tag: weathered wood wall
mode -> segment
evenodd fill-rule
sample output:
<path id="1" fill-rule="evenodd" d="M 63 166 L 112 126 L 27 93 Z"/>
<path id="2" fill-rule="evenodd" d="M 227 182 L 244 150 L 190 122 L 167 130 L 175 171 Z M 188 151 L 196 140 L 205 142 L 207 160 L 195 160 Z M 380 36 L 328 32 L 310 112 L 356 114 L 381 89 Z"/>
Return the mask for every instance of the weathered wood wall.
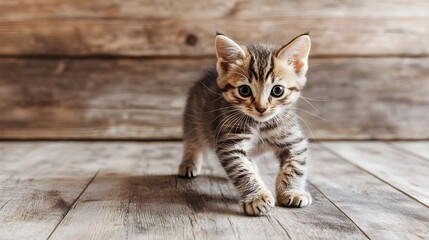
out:
<path id="1" fill-rule="evenodd" d="M 308 87 L 304 94 L 318 110 L 302 100 L 300 113 L 311 129 L 310 136 L 320 139 L 429 139 L 429 130 L 426 126 L 429 120 L 429 2 L 425 0 L 364 1 L 338 1 L 332 0 L 314 1 L 244 1 L 212 0 L 206 1 L 100 0 L 86 1 L 62 0 L 14 1 L 0 0 L 0 139 L 179 139 L 181 135 L 181 116 L 188 87 L 214 62 L 214 31 L 220 31 L 243 43 L 260 42 L 285 43 L 298 33 L 310 30 L 313 42 Z"/>

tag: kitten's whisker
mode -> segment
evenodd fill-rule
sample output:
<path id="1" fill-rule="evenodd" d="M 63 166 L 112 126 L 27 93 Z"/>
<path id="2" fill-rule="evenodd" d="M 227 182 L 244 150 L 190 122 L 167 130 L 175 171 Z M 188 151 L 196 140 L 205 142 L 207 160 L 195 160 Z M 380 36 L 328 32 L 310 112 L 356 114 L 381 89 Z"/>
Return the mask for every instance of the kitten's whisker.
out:
<path id="1" fill-rule="evenodd" d="M 245 123 L 247 123 L 247 116 L 243 116 L 243 119 L 241 123 L 240 128 L 243 129 L 247 126 L 249 126 Z"/>
<path id="2" fill-rule="evenodd" d="M 285 118 L 281 118 L 283 124 L 285 121 L 286 123 L 287 124 L 290 126 L 293 126 L 297 124 L 296 120 L 291 116 L 287 114 L 287 115 L 282 116 Z"/>
<path id="3" fill-rule="evenodd" d="M 220 108 L 210 111 L 206 111 L 205 113 L 209 113 L 213 112 L 227 109 L 232 109 L 236 107 L 234 106 L 229 106 Z"/>
<path id="4" fill-rule="evenodd" d="M 239 120 L 243 117 L 239 115 L 237 116 L 236 116 L 233 122 L 231 120 L 232 124 L 232 127 L 230 126 L 231 127 L 227 135 L 229 135 L 234 128 L 238 129 L 236 127 L 236 126 L 239 121 Z"/>
<path id="5" fill-rule="evenodd" d="M 220 97 L 217 98 L 212 101 L 214 102 L 218 101 L 218 100 L 223 98 L 223 96 L 221 94 Z"/>
<path id="6" fill-rule="evenodd" d="M 222 112 L 221 114 L 220 114 L 210 123 L 213 124 L 218 118 L 223 116 Z M 217 129 L 219 126 L 226 118 L 224 119 L 222 119 L 218 124 L 215 130 L 215 134 L 217 130 Z"/>
<path id="7" fill-rule="evenodd" d="M 219 116 L 214 119 L 211 123 L 212 124 L 213 124 L 215 120 L 222 116 L 223 116 L 223 114 L 219 114 Z M 240 111 L 237 109 L 235 110 L 230 111 L 232 110 L 229 110 L 231 114 Z M 230 116 L 227 116 L 227 117 L 219 122 L 218 127 L 219 125 L 219 124 L 223 122 L 224 121 L 226 121 L 224 120 Z M 215 133 L 217 129 L 216 127 L 215 131 Z"/>
<path id="8" fill-rule="evenodd" d="M 298 119 L 302 121 L 306 126 L 310 132 L 310 133 L 312 137 L 312 139 L 316 139 L 310 127 L 309 126 L 309 122 L 307 125 L 307 123 L 303 118 L 298 115 L 297 114 Z"/>
<path id="9" fill-rule="evenodd" d="M 312 108 L 318 112 L 320 112 L 313 104 L 306 99 L 301 97 L 300 95 L 301 100 L 302 99 L 309 104 Z"/>
<path id="10" fill-rule="evenodd" d="M 302 121 L 306 126 L 310 133 L 312 138 L 315 139 L 315 137 L 309 125 L 310 125 L 309 123 L 297 114 L 294 114 L 294 116 L 298 118 L 298 120 Z M 299 126 L 299 122 L 294 118 L 289 115 L 289 116 L 285 117 L 288 119 L 292 121 L 294 121 L 292 122 L 296 124 L 295 125 Z"/>
<path id="11" fill-rule="evenodd" d="M 212 93 L 217 95 L 222 96 L 221 94 L 215 92 L 209 88 L 201 81 L 198 83 L 202 83 L 200 84 L 202 85 L 208 90 Z"/>
<path id="12" fill-rule="evenodd" d="M 313 113 L 309 111 L 299 108 L 295 107 L 297 108 L 293 108 L 293 109 L 300 110 L 311 115 L 316 117 L 322 120 L 327 121 L 329 122 L 330 121 Z"/>
<path id="13" fill-rule="evenodd" d="M 216 142 L 218 141 L 219 135 L 223 127 L 226 123 L 232 119 L 237 115 L 240 114 L 239 109 L 237 112 L 233 112 L 230 116 L 228 116 L 225 118 L 220 122 L 215 130 L 216 135 L 215 138 Z"/>
<path id="14" fill-rule="evenodd" d="M 233 118 L 228 121 L 229 123 L 230 121 L 229 125 L 228 125 L 224 127 L 228 127 L 230 128 L 228 134 L 224 135 L 227 136 L 228 136 L 235 127 L 236 123 L 240 118 L 240 114 L 235 114 Z"/>
<path id="15" fill-rule="evenodd" d="M 331 100 L 325 100 L 317 99 L 306 97 L 302 95 L 299 97 L 304 98 L 310 101 L 317 101 L 322 102 L 329 101 Z"/>
<path id="16" fill-rule="evenodd" d="M 209 124 L 213 124 L 218 118 L 222 116 L 222 114 L 220 114 Z"/>

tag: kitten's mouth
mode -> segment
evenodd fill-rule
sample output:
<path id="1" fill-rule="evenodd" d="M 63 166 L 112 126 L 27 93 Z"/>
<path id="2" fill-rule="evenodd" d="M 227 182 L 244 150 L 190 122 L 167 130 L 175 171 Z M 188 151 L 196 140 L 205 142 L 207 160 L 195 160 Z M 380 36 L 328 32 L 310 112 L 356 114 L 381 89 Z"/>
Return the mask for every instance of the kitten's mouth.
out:
<path id="1" fill-rule="evenodd" d="M 242 112 L 246 115 L 250 117 L 254 120 L 258 122 L 263 122 L 267 121 L 271 119 L 277 114 L 276 111 L 273 111 L 261 113 L 253 111 L 246 109 L 242 109 Z"/>
<path id="2" fill-rule="evenodd" d="M 258 114 L 252 114 L 251 117 L 255 120 L 259 122 L 264 122 L 269 120 L 275 115 L 272 113 L 260 113 Z"/>

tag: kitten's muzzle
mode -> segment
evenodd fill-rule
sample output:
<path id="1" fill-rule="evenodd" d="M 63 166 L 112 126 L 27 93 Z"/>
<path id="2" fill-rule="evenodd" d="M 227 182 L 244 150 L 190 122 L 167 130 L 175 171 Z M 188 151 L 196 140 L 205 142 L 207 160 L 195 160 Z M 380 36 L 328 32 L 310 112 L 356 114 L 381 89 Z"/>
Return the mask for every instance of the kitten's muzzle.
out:
<path id="1" fill-rule="evenodd" d="M 264 113 L 267 109 L 268 108 L 261 107 L 257 107 L 256 110 L 260 113 Z"/>

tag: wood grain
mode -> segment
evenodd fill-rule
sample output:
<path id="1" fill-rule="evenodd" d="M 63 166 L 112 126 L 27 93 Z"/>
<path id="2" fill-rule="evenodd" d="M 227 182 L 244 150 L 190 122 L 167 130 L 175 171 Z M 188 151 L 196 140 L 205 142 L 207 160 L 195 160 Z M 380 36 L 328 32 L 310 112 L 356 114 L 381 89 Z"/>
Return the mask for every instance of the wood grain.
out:
<path id="1" fill-rule="evenodd" d="M 13 129 L 18 130 L 23 138 L 39 137 L 46 138 L 67 138 L 73 136 L 77 138 L 177 138 L 181 133 L 180 124 L 185 95 L 190 84 L 200 76 L 211 60 L 202 60 L 198 61 L 190 60 L 115 60 L 109 61 L 92 60 L 62 61 L 2 60 L 1 83 L 2 100 L 0 104 L 3 111 L 1 123 L 1 133 L 10 136 L 14 135 Z M 63 132 L 57 131 L 66 127 Z"/>
<path id="2" fill-rule="evenodd" d="M 316 144 L 312 144 L 312 160 L 310 165 L 309 180 L 318 189 L 338 207 L 371 239 L 425 239 L 429 237 L 429 209 L 366 172 L 346 162 L 334 155 L 321 148 Z M 361 162 L 368 158 L 366 155 L 361 153 L 361 158 L 357 161 Z M 342 144 L 352 146 L 356 143 L 353 142 L 342 143 Z M 386 172 L 392 175 L 395 173 L 386 167 Z M 407 171 L 404 175 L 412 176 L 414 173 Z M 343 150 L 340 146 L 337 154 L 342 154 Z M 332 150 L 337 152 L 337 145 L 334 145 Z M 386 154 L 386 161 L 390 158 L 389 154 Z M 384 157 L 384 151 L 380 154 Z M 402 159 L 404 163 L 407 161 Z"/>
<path id="3" fill-rule="evenodd" d="M 310 166 L 309 183 L 308 187 L 314 198 L 313 205 L 302 209 L 289 209 L 276 206 L 267 217 L 247 217 L 239 214 L 237 194 L 219 163 L 212 154 L 206 155 L 202 175 L 192 180 L 177 177 L 176 172 L 182 150 L 182 143 L 178 142 L 1 142 L 0 148 L 0 239 L 196 239 L 262 239 L 364 239 L 368 238 L 409 239 L 428 239 L 428 208 L 389 185 L 397 183 L 395 178 L 380 180 L 381 175 L 373 176 L 313 143 L 313 159 Z M 279 164 L 268 155 L 261 159 L 254 159 L 258 164 L 265 182 L 272 191 Z M 336 142 L 335 154 L 344 154 L 345 146 L 355 147 L 357 142 Z M 420 171 L 404 171 L 400 177 L 404 179 L 414 178 Z M 393 162 L 391 167 L 383 168 L 384 172 L 396 175 L 397 162 Z M 382 151 L 386 160 L 392 160 L 392 152 Z M 368 158 L 377 164 L 379 160 L 364 155 L 362 159 Z M 385 150 L 381 143 L 373 148 Z M 375 144 L 363 141 L 362 145 Z"/>
<path id="4" fill-rule="evenodd" d="M 84 144 L 62 143 L 2 143 L 0 145 L 0 164 L 1 168 L 0 177 L 0 239 L 46 239 L 70 208 L 73 203 L 89 183 L 99 168 L 98 159 L 92 158 L 100 147 L 92 146 L 90 151 Z"/>
<path id="5" fill-rule="evenodd" d="M 214 37 L 216 31 L 221 31 L 243 44 L 264 42 L 283 45 L 297 35 L 310 30 L 312 35 L 312 56 L 379 56 L 427 56 L 429 52 L 429 17 L 373 18 L 361 18 L 345 17 L 341 18 L 305 17 L 301 18 L 284 16 L 279 18 L 258 17 L 239 19 L 230 18 L 178 19 L 171 18 L 165 19 L 140 20 L 132 19 L 76 19 L 32 20 L 14 21 L 6 20 L 0 21 L 0 55 L 14 56 L 25 55 L 85 56 L 90 55 L 139 56 L 214 56 Z"/>
<path id="6" fill-rule="evenodd" d="M 425 159 L 429 161 L 429 142 L 425 141 L 419 141 L 415 142 L 409 141 L 396 141 L 390 143 L 398 147 L 403 150 L 421 157 L 421 158 Z"/>
<path id="7" fill-rule="evenodd" d="M 123 152 L 122 156 L 112 155 L 118 161 L 111 161 L 105 166 L 52 235 L 52 239 L 118 239 L 122 238 L 133 239 L 257 239 L 265 238 L 276 239 L 365 239 L 364 235 L 337 209 L 319 192 L 311 187 L 315 199 L 315 204 L 305 209 L 289 209 L 278 207 L 271 211 L 269 217 L 247 217 L 239 214 L 238 200 L 236 192 L 228 180 L 224 171 L 213 156 L 209 154 L 209 161 L 205 162 L 202 175 L 195 179 L 190 180 L 176 177 L 176 172 L 182 150 L 181 143 L 123 143 L 110 145 L 116 149 L 116 153 Z M 267 168 L 263 168 L 264 176 L 272 189 L 275 176 Z M 275 161 L 270 164 L 276 167 Z M 88 221 L 88 215 L 93 217 Z"/>
<path id="8" fill-rule="evenodd" d="M 429 169 L 429 162 L 384 143 L 380 142 L 359 142 L 352 144 L 341 142 L 330 142 L 322 144 L 349 162 L 359 167 L 388 183 L 395 188 L 403 192 L 412 198 L 426 206 L 429 207 L 429 182 L 427 176 Z"/>
<path id="9" fill-rule="evenodd" d="M 379 18 L 380 17 L 428 17 L 429 2 L 422 0 L 411 0 L 379 1 L 363 0 L 358 3 L 350 0 L 338 2 L 334 0 L 314 1 L 304 1 L 294 0 L 285 2 L 281 0 L 260 1 L 252 0 L 238 0 L 234 1 L 224 0 L 184 1 L 166 0 L 162 1 L 144 0 L 131 0 L 127 1 L 109 0 L 78 1 L 74 0 L 40 0 L 36 1 L 17 0 L 13 1 L 0 1 L 2 12 L 0 19 L 5 20 L 58 19 L 95 18 L 144 19 L 177 18 L 251 18 L 257 15 L 263 17 L 342 17 L 346 16 Z"/>
<path id="10" fill-rule="evenodd" d="M 6 139 L 176 139 L 181 138 L 181 118 L 186 96 L 189 86 L 203 74 L 203 70 L 208 68 L 214 63 L 212 57 L 201 59 L 174 59 L 108 60 L 86 59 L 78 60 L 0 59 L 0 137 Z M 371 59 L 363 58 L 343 58 L 339 59 L 311 59 L 308 85 L 302 95 L 317 100 L 309 100 L 319 111 L 314 110 L 309 104 L 301 100 L 299 113 L 309 124 L 308 136 L 320 139 L 422 139 L 429 137 L 429 130 L 425 126 L 429 120 L 429 116 L 422 114 L 429 108 L 429 78 L 429 61 L 425 58 L 420 59 L 382 58 Z"/>

